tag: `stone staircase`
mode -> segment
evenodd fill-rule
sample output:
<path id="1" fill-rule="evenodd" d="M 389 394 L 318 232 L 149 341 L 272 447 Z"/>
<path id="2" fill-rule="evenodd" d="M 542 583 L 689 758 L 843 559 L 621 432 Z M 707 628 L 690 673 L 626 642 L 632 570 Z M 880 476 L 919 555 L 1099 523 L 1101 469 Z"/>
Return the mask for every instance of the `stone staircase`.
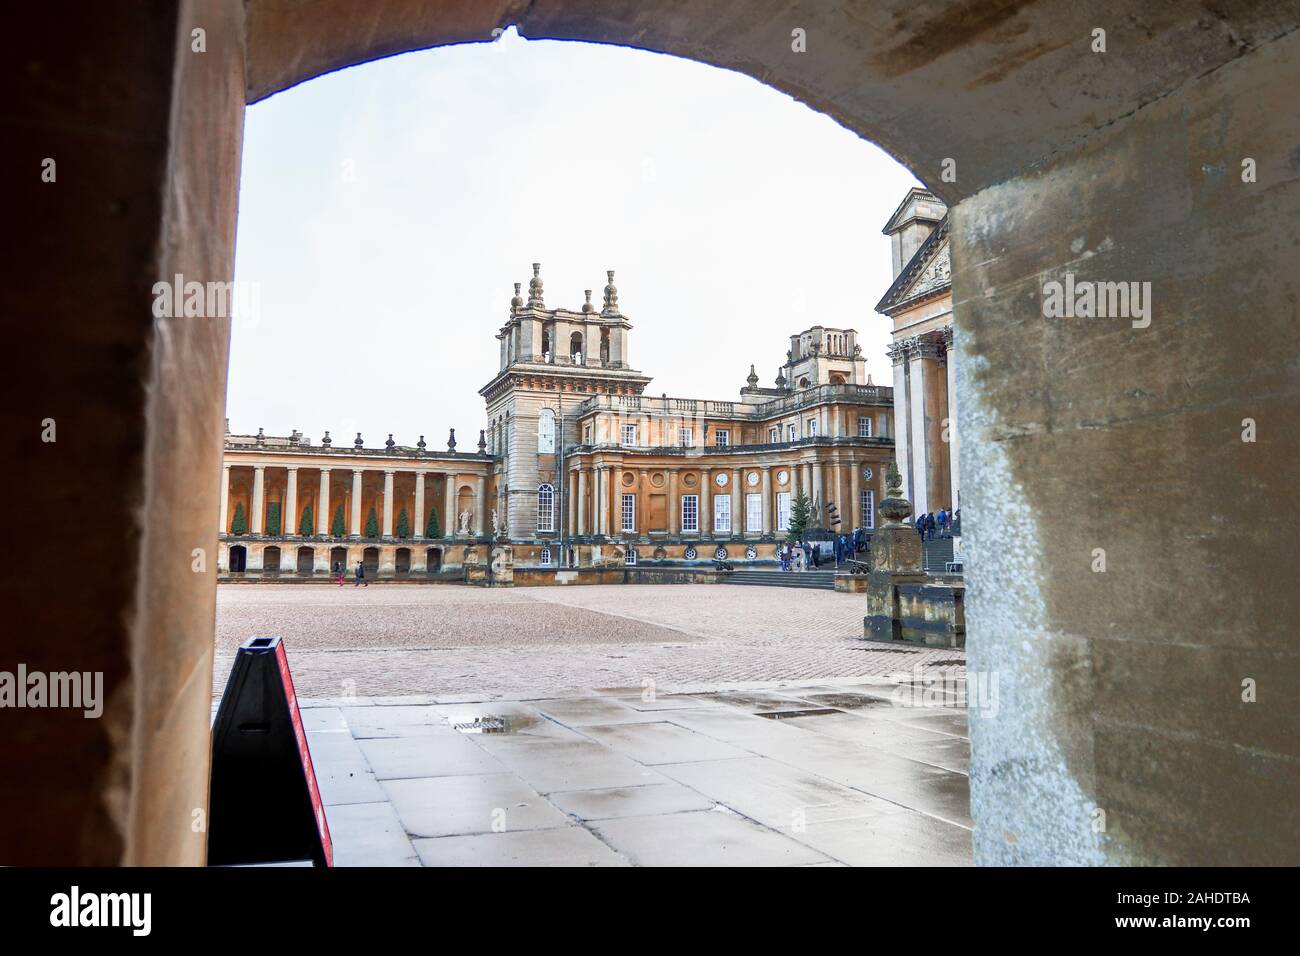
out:
<path id="1" fill-rule="evenodd" d="M 923 540 L 923 569 L 930 573 L 945 573 L 946 564 L 954 559 L 954 543 L 952 538 L 936 538 Z"/>
<path id="2" fill-rule="evenodd" d="M 784 572 L 777 570 L 738 570 L 725 574 L 721 579 L 724 584 L 777 586 L 834 590 L 835 570 L 796 571 Z"/>

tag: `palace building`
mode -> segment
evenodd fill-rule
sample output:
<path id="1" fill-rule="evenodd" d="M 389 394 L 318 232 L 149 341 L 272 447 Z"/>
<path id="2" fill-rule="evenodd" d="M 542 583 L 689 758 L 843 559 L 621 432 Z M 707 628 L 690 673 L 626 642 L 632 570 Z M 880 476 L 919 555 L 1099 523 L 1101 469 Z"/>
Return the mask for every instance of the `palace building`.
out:
<path id="1" fill-rule="evenodd" d="M 315 446 L 306 437 L 225 436 L 219 566 L 222 574 L 328 575 L 334 566 L 364 563 L 380 576 L 456 575 L 490 560 L 495 546 L 509 545 L 513 567 L 537 570 L 527 580 L 546 583 L 548 571 L 634 565 L 669 567 L 710 566 L 716 558 L 743 564 L 773 564 L 798 495 L 809 496 L 813 535 L 874 528 L 887 464 L 895 456 L 893 389 L 870 383 L 855 330 L 815 326 L 793 336 L 772 388 L 760 387 L 753 366 L 735 401 L 646 395 L 651 378 L 632 367 L 629 348 L 632 325 L 621 310 L 612 271 L 598 307 L 589 290 L 580 309 L 546 308 L 539 264 L 534 264 L 526 300 L 517 283 L 507 319 L 498 332 L 500 368 L 481 390 L 488 420 L 473 453 L 457 452 L 454 431 L 445 452 L 397 444 L 390 434 L 384 448 L 366 448 L 360 433 L 349 447 L 335 447 L 328 434 Z"/>
<path id="2" fill-rule="evenodd" d="M 933 192 L 913 187 L 882 230 L 891 239 L 894 280 L 875 309 L 892 320 L 892 341 L 887 350 L 893 362 L 897 462 L 903 480 L 902 487 L 916 515 L 960 508 L 955 368 L 949 230 L 946 205 Z"/>

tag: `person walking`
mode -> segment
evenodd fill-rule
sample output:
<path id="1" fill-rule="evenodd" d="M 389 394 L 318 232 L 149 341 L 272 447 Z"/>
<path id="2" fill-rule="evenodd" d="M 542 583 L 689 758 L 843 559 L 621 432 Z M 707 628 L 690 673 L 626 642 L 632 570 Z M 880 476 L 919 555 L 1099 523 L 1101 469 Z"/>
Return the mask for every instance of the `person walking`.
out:
<path id="1" fill-rule="evenodd" d="M 949 522 L 948 514 L 946 510 L 942 508 L 938 514 L 938 522 L 939 536 L 942 538 L 947 536 L 948 520 Z"/>
<path id="2" fill-rule="evenodd" d="M 344 582 L 344 571 L 342 562 L 335 561 L 332 569 L 337 579 L 338 586 L 343 586 Z"/>
<path id="3" fill-rule="evenodd" d="M 356 567 L 354 587 L 359 586 L 364 586 L 368 588 L 368 582 L 365 578 L 365 574 L 364 563 L 359 560 Z"/>

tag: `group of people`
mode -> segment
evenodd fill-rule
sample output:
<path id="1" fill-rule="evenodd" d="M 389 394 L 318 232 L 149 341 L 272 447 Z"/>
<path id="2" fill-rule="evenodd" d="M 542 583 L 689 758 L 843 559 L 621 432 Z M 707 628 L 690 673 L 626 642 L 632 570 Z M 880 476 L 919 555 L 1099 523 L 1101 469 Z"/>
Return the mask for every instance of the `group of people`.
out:
<path id="1" fill-rule="evenodd" d="M 355 573 L 354 587 L 359 586 L 369 587 L 365 575 L 365 569 L 362 561 L 358 561 L 356 566 Z M 345 582 L 345 565 L 341 562 L 333 562 L 333 572 L 337 577 L 337 584 L 342 587 Z"/>
<path id="2" fill-rule="evenodd" d="M 832 562 L 837 569 L 858 554 L 868 549 L 868 538 L 862 529 L 856 529 L 850 534 L 840 534 L 827 541 L 815 541 L 785 542 L 778 547 L 778 557 L 782 571 L 797 571 L 817 569 Z"/>
<path id="3" fill-rule="evenodd" d="M 913 525 L 922 539 L 932 539 L 936 537 L 951 537 L 958 533 L 960 518 L 960 509 L 955 510 L 951 515 L 943 508 L 937 513 L 927 513 L 916 516 Z"/>

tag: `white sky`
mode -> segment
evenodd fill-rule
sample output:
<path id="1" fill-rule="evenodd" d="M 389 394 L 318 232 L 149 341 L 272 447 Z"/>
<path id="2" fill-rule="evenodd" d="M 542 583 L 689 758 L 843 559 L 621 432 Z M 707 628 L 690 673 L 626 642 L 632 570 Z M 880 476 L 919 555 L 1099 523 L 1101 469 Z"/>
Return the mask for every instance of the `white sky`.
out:
<path id="1" fill-rule="evenodd" d="M 486 419 L 478 390 L 499 370 L 497 332 L 507 317 L 513 281 L 527 282 L 533 261 L 541 261 L 547 307 L 579 308 L 588 287 L 599 304 L 606 269 L 616 269 L 621 309 L 631 320 L 631 366 L 653 377 L 648 394 L 732 400 L 755 362 L 762 386 L 771 386 L 793 334 L 815 324 L 857 328 L 875 382 L 889 385 L 888 322 L 871 308 L 890 283 L 889 242 L 879 231 L 915 178 L 881 150 L 807 107 L 747 76 L 676 58 L 610 46 L 520 39 L 512 30 L 496 43 L 465 45 L 403 55 L 315 79 L 247 109 L 235 279 L 260 285 L 260 314 L 233 329 L 227 413 L 235 433 L 304 431 L 316 443 L 327 428 L 338 445 L 350 445 L 357 431 L 375 448 L 392 432 L 399 443 L 413 444 L 421 433 L 437 449 L 454 425 L 461 450 L 471 450 Z"/>

